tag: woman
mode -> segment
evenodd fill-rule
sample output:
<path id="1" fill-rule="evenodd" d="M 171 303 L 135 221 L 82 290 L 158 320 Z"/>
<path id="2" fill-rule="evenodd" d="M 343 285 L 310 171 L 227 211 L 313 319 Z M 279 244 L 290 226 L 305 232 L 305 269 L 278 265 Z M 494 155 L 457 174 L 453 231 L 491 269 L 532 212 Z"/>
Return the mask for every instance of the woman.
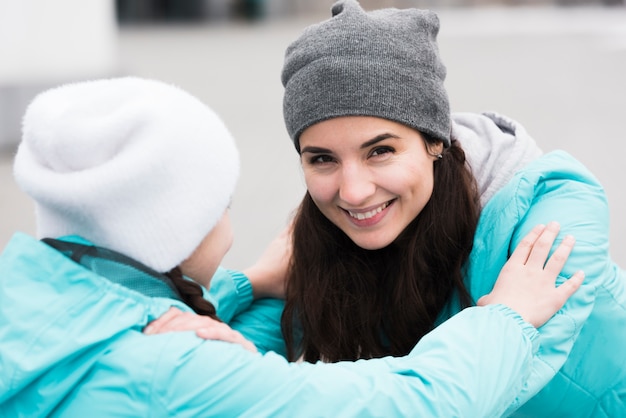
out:
<path id="1" fill-rule="evenodd" d="M 330 19 L 307 28 L 287 49 L 282 74 L 285 124 L 301 160 L 307 191 L 293 224 L 293 253 L 287 277 L 285 309 L 281 320 L 290 359 L 335 361 L 406 354 L 420 339 L 446 319 L 489 292 L 512 250 L 535 224 L 558 220 L 564 233 L 575 235 L 578 243 L 563 271 L 565 276 L 584 268 L 587 283 L 540 332 L 542 342 L 549 342 L 533 364 L 530 380 L 506 413 L 518 412 L 520 416 L 622 416 L 626 415 L 626 281 L 623 271 L 611 261 L 608 251 L 609 234 L 607 201 L 600 183 L 579 163 L 562 150 L 543 155 L 515 122 L 497 114 L 451 116 L 444 84 L 446 69 L 440 61 L 436 38 L 440 26 L 435 13 L 413 9 L 387 9 L 365 12 L 355 0 L 336 2 Z M 281 294 L 281 284 L 267 294 Z M 251 329 L 254 316 L 243 318 Z M 487 361 L 481 368 L 486 371 L 494 366 Z"/>
<path id="2" fill-rule="evenodd" d="M 293 364 L 272 353 L 260 355 L 253 345 L 216 318 L 226 321 L 251 302 L 251 284 L 241 273 L 220 271 L 221 279 L 213 291 L 219 302 L 217 308 L 202 297 L 233 238 L 227 211 L 238 173 L 238 155 L 233 139 L 219 118 L 201 102 L 175 87 L 134 77 L 69 84 L 40 94 L 29 106 L 24 118 L 23 140 L 15 158 L 15 180 L 35 200 L 39 241 L 18 232 L 0 255 L 0 416 L 292 416 L 303 413 L 318 416 L 355 416 L 399 414 L 473 415 L 488 416 L 500 413 L 516 399 L 511 394 L 523 388 L 539 347 L 536 328 L 548 320 L 583 281 L 580 273 L 556 289 L 555 280 L 573 246 L 573 240 L 563 243 L 543 267 L 558 230 L 552 226 L 534 229 L 513 258 L 485 307 L 467 309 L 421 341 L 412 352 L 401 358 L 329 365 Z M 171 309 L 201 314 L 211 326 L 200 334 L 236 343 L 202 340 L 192 333 L 158 333 L 159 326 L 144 327 Z M 489 357 L 499 370 L 484 373 L 465 357 Z M 462 371 L 458 389 L 449 387 L 441 375 L 451 376 Z M 478 349 L 496 329 L 502 339 L 499 343 Z M 490 324 L 474 335 L 464 332 L 471 324 Z M 442 334 L 459 335 L 452 345 L 439 343 Z M 531 292 L 521 305 L 516 295 L 526 289 Z M 446 356 L 455 351 L 462 355 L 451 361 Z"/>

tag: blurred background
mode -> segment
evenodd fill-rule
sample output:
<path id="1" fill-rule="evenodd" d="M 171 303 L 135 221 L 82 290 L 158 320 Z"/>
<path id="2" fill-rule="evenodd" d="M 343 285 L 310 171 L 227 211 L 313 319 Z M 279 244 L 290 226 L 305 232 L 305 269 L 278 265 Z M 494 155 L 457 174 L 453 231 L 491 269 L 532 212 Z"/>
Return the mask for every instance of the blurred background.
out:
<path id="1" fill-rule="evenodd" d="M 29 101 L 41 90 L 66 82 L 123 75 L 133 75 L 158 79 L 181 86 L 216 110 L 233 132 L 241 152 L 242 172 L 230 212 L 236 240 L 224 263 L 227 267 L 244 268 L 255 261 L 272 238 L 281 231 L 305 191 L 298 159 L 283 126 L 280 74 L 285 47 L 308 25 L 328 18 L 333 0 L 18 0 L 0 0 L 0 250 L 16 230 L 35 233 L 33 204 L 14 184 L 10 166 L 20 135 L 20 119 Z M 623 0 L 436 0 L 360 1 L 365 9 L 388 7 L 416 7 L 437 10 L 441 21 L 440 50 L 448 69 L 447 85 L 453 111 L 499 111 L 521 122 L 545 151 L 565 149 L 586 164 L 606 187 L 611 211 L 611 254 L 622 266 L 626 266 L 626 201 L 624 190 L 624 124 L 626 117 L 626 6 Z"/>

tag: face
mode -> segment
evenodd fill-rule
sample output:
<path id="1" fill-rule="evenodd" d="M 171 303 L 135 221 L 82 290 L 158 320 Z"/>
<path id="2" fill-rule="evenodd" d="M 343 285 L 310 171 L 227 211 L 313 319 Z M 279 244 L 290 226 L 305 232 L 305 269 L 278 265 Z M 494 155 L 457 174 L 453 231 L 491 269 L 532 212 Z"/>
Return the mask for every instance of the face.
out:
<path id="1" fill-rule="evenodd" d="M 331 119 L 312 125 L 300 135 L 301 162 L 308 191 L 320 211 L 359 246 L 369 250 L 379 249 L 391 244 L 422 210 L 432 195 L 434 179 L 434 162 L 444 145 L 427 145 L 419 132 L 399 123 L 375 117 L 350 116 Z"/>
<path id="2" fill-rule="evenodd" d="M 233 239 L 233 235 L 228 210 L 227 209 L 220 221 L 203 240 L 190 257 L 181 263 L 180 267 L 183 274 L 191 278 L 208 289 L 212 278 L 223 258 L 231 247 Z"/>

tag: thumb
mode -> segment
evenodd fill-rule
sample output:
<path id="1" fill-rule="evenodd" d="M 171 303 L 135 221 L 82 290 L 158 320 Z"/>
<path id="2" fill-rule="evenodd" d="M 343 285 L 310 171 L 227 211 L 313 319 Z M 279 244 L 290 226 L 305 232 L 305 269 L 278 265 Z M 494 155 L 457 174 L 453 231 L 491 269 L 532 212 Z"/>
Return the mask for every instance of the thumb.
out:
<path id="1" fill-rule="evenodd" d="M 585 279 L 585 275 L 583 271 L 579 270 L 567 280 L 563 283 L 557 288 L 557 292 L 559 295 L 561 300 L 559 302 L 562 307 L 565 303 L 580 287 Z"/>
<path id="2" fill-rule="evenodd" d="M 488 294 L 479 298 L 477 302 L 477 306 L 484 306 L 489 304 L 489 294 Z"/>

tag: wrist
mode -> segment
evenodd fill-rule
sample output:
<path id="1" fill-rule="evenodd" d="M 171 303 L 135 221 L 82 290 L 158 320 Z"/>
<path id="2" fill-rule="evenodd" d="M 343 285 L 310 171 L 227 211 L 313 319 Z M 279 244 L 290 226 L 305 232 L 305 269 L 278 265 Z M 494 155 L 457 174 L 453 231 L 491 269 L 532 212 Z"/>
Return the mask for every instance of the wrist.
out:
<path id="1" fill-rule="evenodd" d="M 263 278 L 263 273 L 258 269 L 251 267 L 252 268 L 244 269 L 242 272 L 248 279 L 252 287 L 252 291 L 253 299 L 258 299 L 268 297 L 268 291 L 263 284 L 266 282 Z"/>
<path id="2" fill-rule="evenodd" d="M 279 277 L 276 271 L 271 269 L 269 270 L 253 266 L 242 271 L 247 276 L 252 287 L 253 299 L 269 298 L 284 299 L 285 287 L 284 276 Z"/>

